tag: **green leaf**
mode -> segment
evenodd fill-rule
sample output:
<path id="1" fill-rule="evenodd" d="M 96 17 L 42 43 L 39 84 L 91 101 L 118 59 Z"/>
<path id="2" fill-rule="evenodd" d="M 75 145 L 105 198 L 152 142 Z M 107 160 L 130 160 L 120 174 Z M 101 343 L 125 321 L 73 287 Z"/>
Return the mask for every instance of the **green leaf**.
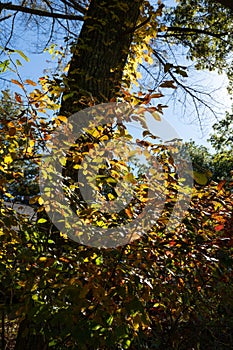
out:
<path id="1" fill-rule="evenodd" d="M 18 66 L 22 66 L 22 64 L 19 59 L 16 59 L 16 63 Z"/>
<path id="2" fill-rule="evenodd" d="M 41 218 L 36 222 L 39 224 L 41 224 L 47 222 L 47 220 L 43 218 Z"/>
<path id="3" fill-rule="evenodd" d="M 10 64 L 10 60 L 6 60 L 0 63 L 0 73 L 4 73 L 8 68 Z"/>
<path id="4" fill-rule="evenodd" d="M 200 185 L 205 185 L 207 184 L 209 180 L 208 176 L 204 173 L 200 173 L 196 171 L 193 171 L 193 177 L 196 183 Z"/>
<path id="5" fill-rule="evenodd" d="M 99 325 L 97 325 L 93 327 L 92 330 L 97 330 L 101 328 L 103 326 Z"/>
<path id="6" fill-rule="evenodd" d="M 95 262 L 97 266 L 101 265 L 103 262 L 103 258 L 104 257 L 100 256 L 96 258 Z"/>
<path id="7" fill-rule="evenodd" d="M 32 297 L 32 298 L 34 301 L 38 301 L 38 295 L 36 294 L 35 293 Z"/>
<path id="8" fill-rule="evenodd" d="M 112 323 L 114 319 L 113 315 L 111 315 L 107 320 L 107 324 L 111 326 Z"/>
<path id="9" fill-rule="evenodd" d="M 131 340 L 129 339 L 128 338 L 125 342 L 124 349 L 128 349 L 129 348 L 131 344 Z"/>
<path id="10" fill-rule="evenodd" d="M 15 50 L 15 52 L 17 52 L 25 61 L 29 62 L 31 60 L 22 52 L 24 51 L 19 50 Z"/>

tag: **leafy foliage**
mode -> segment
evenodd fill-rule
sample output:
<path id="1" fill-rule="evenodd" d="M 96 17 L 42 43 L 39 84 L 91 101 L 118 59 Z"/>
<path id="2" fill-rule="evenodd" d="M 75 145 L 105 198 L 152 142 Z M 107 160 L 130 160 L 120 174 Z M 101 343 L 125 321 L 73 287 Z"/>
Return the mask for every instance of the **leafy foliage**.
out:
<path id="1" fill-rule="evenodd" d="M 14 349 L 115 349 L 214 349 L 223 350 L 232 348 L 233 313 L 232 286 L 232 238 L 233 216 L 232 182 L 226 186 L 225 174 L 219 173 L 223 179 L 219 181 L 219 174 L 213 182 L 210 178 L 200 184 L 200 167 L 206 166 L 206 172 L 216 165 L 217 159 L 208 154 L 206 149 L 197 147 L 191 143 L 189 149 L 194 159 L 196 184 L 188 211 L 179 226 L 166 231 L 166 225 L 176 201 L 177 182 L 174 163 L 165 146 L 160 148 L 155 136 L 145 129 L 143 139 L 136 142 L 144 147 L 145 155 L 152 149 L 160 160 L 166 177 L 166 201 L 162 214 L 143 237 L 139 235 L 128 244 L 114 249 L 98 249 L 73 242 L 53 225 L 44 211 L 44 201 L 38 194 L 30 202 L 38 205 L 35 222 L 22 214 L 17 214 L 14 208 L 6 208 L 1 200 L 0 219 L 0 309 L 2 313 L 1 331 L 4 343 L 4 321 L 7 317 L 11 325 L 20 324 Z M 29 79 L 21 79 L 17 68 L 20 64 L 19 58 L 12 59 L 15 54 L 28 61 L 23 52 L 5 48 L 7 58 L 0 65 L 2 73 L 13 69 L 15 75 L 12 82 L 17 89 L 12 105 L 12 98 L 8 92 L 3 92 L 1 112 L 0 144 L 1 193 L 10 197 L 21 191 L 25 192 L 27 185 L 33 192 L 38 167 L 45 142 L 51 138 L 55 127 L 62 126 L 66 131 L 67 117 L 57 112 L 66 99 L 79 106 L 94 106 L 93 91 L 71 89 L 67 98 L 68 81 L 66 74 L 67 69 L 52 77 L 42 76 L 39 84 Z M 126 67 L 121 65 L 118 89 L 115 98 L 138 106 L 142 114 L 150 112 L 158 122 L 165 106 L 152 102 L 163 96 L 159 89 L 143 89 L 139 83 L 139 91 L 129 91 L 129 86 L 140 81 L 137 62 L 152 65 L 155 53 L 152 49 L 155 33 L 166 32 L 166 27 L 156 22 L 161 14 L 162 6 L 155 10 L 148 1 L 144 1 L 136 28 L 130 30 L 135 31 Z M 66 189 L 71 191 L 71 198 L 77 198 L 79 188 L 75 183 L 75 177 L 85 155 L 102 141 L 127 135 L 123 125 L 107 125 L 89 130 L 75 144 L 68 155 L 60 159 Z M 130 182 L 138 182 L 138 207 L 140 212 L 146 199 L 145 182 L 140 168 L 137 175 L 118 158 L 108 166 L 103 163 L 95 184 L 103 197 L 114 200 L 114 180 L 123 177 Z M 198 60 L 199 67 L 204 66 L 205 52 L 210 70 L 218 62 L 220 70 L 225 63 L 224 45 L 199 35 L 195 37 L 186 35 L 186 39 L 178 40 L 191 47 L 190 51 Z M 181 3 L 187 11 L 178 6 L 174 14 L 167 16 L 173 25 L 177 22 L 192 20 L 199 29 L 205 20 L 213 26 L 211 15 L 216 16 L 216 10 L 210 2 L 195 2 Z M 229 161 L 231 148 L 230 114 L 226 119 L 214 127 L 216 131 L 211 141 Z M 186 69 L 163 61 L 165 73 L 171 72 L 186 77 Z M 116 12 L 112 11 L 110 18 L 119 23 L 121 18 L 118 14 L 128 10 L 121 1 Z M 175 89 L 174 80 L 165 79 L 157 84 L 164 89 Z M 85 211 L 83 218 L 101 226 L 99 218 Z M 127 207 L 120 219 L 129 222 L 134 214 Z M 105 23 L 96 21 L 94 29 L 89 27 L 90 33 L 100 32 Z M 218 23 L 231 27 L 225 10 Z M 53 6 L 54 2 L 46 2 L 46 10 Z M 215 62 L 210 61 L 216 48 Z M 206 50 L 197 51 L 198 45 Z M 14 179 L 21 179 L 15 186 Z M 90 43 L 84 43 L 85 51 Z M 142 128 L 146 129 L 141 118 Z M 40 4 L 32 2 L 38 8 Z M 202 8 L 200 4 L 209 5 Z M 70 174 L 69 182 L 65 182 Z"/>

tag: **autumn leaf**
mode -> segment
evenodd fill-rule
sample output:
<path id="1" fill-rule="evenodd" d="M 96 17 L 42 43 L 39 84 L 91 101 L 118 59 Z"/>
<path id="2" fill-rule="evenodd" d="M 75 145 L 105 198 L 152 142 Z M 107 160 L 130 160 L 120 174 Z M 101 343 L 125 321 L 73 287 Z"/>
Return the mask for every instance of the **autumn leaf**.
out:
<path id="1" fill-rule="evenodd" d="M 166 81 L 161 84 L 160 83 L 160 87 L 165 88 L 172 88 L 174 89 L 178 88 L 174 85 L 174 81 L 173 80 L 170 80 Z"/>
<path id="2" fill-rule="evenodd" d="M 220 224 L 220 225 L 215 226 L 215 231 L 220 231 L 224 229 L 224 224 Z"/>
<path id="3" fill-rule="evenodd" d="M 12 157 L 10 156 L 12 155 L 8 155 L 4 157 L 4 163 L 7 164 L 11 164 L 13 161 Z"/>
<path id="4" fill-rule="evenodd" d="M 9 136 L 12 136 L 10 137 L 15 136 L 16 132 L 16 128 L 15 127 L 11 127 L 9 130 Z"/>
<path id="5" fill-rule="evenodd" d="M 22 103 L 22 99 L 20 95 L 19 94 L 15 92 L 15 98 L 17 102 Z"/>
<path id="6" fill-rule="evenodd" d="M 56 118 L 65 123 L 67 123 L 68 119 L 66 116 L 62 116 L 60 115 Z"/>
<path id="7" fill-rule="evenodd" d="M 218 191 L 220 191 L 226 183 L 226 180 L 222 180 L 218 183 L 217 187 Z"/>
<path id="8" fill-rule="evenodd" d="M 11 82 L 17 85 L 22 89 L 24 89 L 24 88 L 23 84 L 18 81 L 19 80 L 11 79 Z"/>
<path id="9" fill-rule="evenodd" d="M 152 112 L 151 114 L 154 118 L 155 120 L 160 121 L 161 121 L 161 117 L 158 112 Z"/>
<path id="10" fill-rule="evenodd" d="M 36 85 L 38 84 L 33 81 L 29 79 L 27 79 L 26 78 L 25 83 L 30 85 L 33 86 L 38 86 Z"/>

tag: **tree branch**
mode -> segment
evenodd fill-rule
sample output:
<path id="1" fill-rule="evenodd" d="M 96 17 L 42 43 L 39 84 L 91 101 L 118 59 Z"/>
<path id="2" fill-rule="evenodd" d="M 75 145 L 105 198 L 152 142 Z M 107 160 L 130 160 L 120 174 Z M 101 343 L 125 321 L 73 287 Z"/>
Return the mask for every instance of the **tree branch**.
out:
<path id="1" fill-rule="evenodd" d="M 80 21 L 84 21 L 84 20 L 83 16 L 77 15 L 68 14 L 56 13 L 53 12 L 53 13 L 37 9 L 34 9 L 18 5 L 14 5 L 11 3 L 1 3 L 0 1 L 0 11 L 4 9 L 5 10 L 10 10 L 19 12 L 26 13 L 43 17 L 48 17 L 56 19 L 57 18 L 62 19 L 75 20 Z"/>
<path id="2" fill-rule="evenodd" d="M 207 29 L 188 28 L 177 27 L 170 26 L 172 27 L 167 27 L 165 32 L 163 33 L 170 32 L 175 32 L 191 34 L 205 34 L 209 36 L 215 37 L 220 39 L 220 38 L 224 36 L 229 35 L 229 33 L 227 32 L 218 33 L 214 33 L 210 31 Z M 158 30 L 159 33 L 163 32 L 160 30 Z"/>
<path id="3" fill-rule="evenodd" d="M 12 16 L 11 14 L 8 15 L 2 18 L 0 18 L 0 22 L 4 21 L 5 20 L 6 20 Z"/>
<path id="4" fill-rule="evenodd" d="M 197 115 L 201 129 L 202 131 L 202 124 L 200 115 L 198 110 L 197 103 L 197 102 L 201 104 L 206 108 L 210 110 L 213 115 L 217 115 L 216 114 L 213 109 L 213 108 L 210 107 L 206 101 L 197 96 L 198 91 L 191 87 L 187 86 L 177 79 L 173 72 L 172 73 L 171 69 L 168 69 L 167 73 L 168 73 L 175 83 L 179 86 L 192 98 L 197 114 Z M 156 50 L 153 50 L 153 53 L 156 58 L 157 58 L 161 65 L 165 68 L 165 67 L 167 63 Z M 205 92 L 201 92 L 201 94 L 211 97 L 209 93 Z"/>
<path id="5" fill-rule="evenodd" d="M 85 15 L 87 11 L 86 10 L 85 8 L 78 4 L 76 0 L 62 0 L 60 1 L 69 7 L 71 6 L 72 7 L 76 10 Z"/>

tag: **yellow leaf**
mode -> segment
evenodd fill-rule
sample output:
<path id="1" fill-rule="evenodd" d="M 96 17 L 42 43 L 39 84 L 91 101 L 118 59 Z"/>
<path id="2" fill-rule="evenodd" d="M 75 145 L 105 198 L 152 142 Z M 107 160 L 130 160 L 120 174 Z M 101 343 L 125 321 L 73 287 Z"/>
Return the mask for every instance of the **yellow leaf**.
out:
<path id="1" fill-rule="evenodd" d="M 67 158 L 63 156 L 63 157 L 60 158 L 59 161 L 63 167 L 64 166 L 66 165 Z"/>
<path id="2" fill-rule="evenodd" d="M 68 239 L 68 236 L 65 234 L 61 232 L 60 231 L 60 236 L 65 239 Z"/>
<path id="3" fill-rule="evenodd" d="M 68 72 L 70 65 L 71 64 L 67 64 L 65 68 L 64 67 L 64 72 Z"/>
<path id="4" fill-rule="evenodd" d="M 83 167 L 79 164 L 75 164 L 73 167 L 73 169 L 81 169 Z"/>
<path id="5" fill-rule="evenodd" d="M 161 117 L 160 117 L 159 113 L 155 112 L 152 112 L 151 114 L 157 121 L 161 121 Z"/>
<path id="6" fill-rule="evenodd" d="M 37 203 L 39 198 L 41 198 L 39 196 L 35 196 L 31 198 L 30 197 L 29 204 L 33 204 Z"/>
<path id="7" fill-rule="evenodd" d="M 17 52 L 23 59 L 24 57 L 24 61 L 25 60 L 28 62 L 31 60 L 24 54 L 25 53 L 20 50 L 15 50 L 15 52 Z"/>
<path id="8" fill-rule="evenodd" d="M 148 64 L 153 64 L 153 58 L 149 56 L 147 56 L 146 55 L 145 60 Z"/>
<path id="9" fill-rule="evenodd" d="M 32 147 L 35 145 L 35 141 L 34 140 L 30 140 L 29 142 L 29 146 Z"/>
<path id="10" fill-rule="evenodd" d="M 44 203 L 44 201 L 41 196 L 38 200 L 38 204 L 41 205 L 45 204 Z"/>
<path id="11" fill-rule="evenodd" d="M 41 224 L 47 222 L 47 220 L 43 218 L 41 218 L 36 222 L 39 224 Z"/>
<path id="12" fill-rule="evenodd" d="M 135 184 L 136 182 L 134 175 L 132 173 L 128 173 L 125 177 L 125 180 L 128 182 Z"/>
<path id="13" fill-rule="evenodd" d="M 65 116 L 59 116 L 56 118 L 65 123 L 67 123 L 68 118 Z"/>
<path id="14" fill-rule="evenodd" d="M 47 257 L 40 257 L 39 260 L 41 262 L 45 262 L 47 259 Z"/>
<path id="15" fill-rule="evenodd" d="M 9 164 L 13 162 L 13 160 L 11 156 L 12 155 L 8 155 L 4 157 L 4 162 L 5 164 Z"/>

